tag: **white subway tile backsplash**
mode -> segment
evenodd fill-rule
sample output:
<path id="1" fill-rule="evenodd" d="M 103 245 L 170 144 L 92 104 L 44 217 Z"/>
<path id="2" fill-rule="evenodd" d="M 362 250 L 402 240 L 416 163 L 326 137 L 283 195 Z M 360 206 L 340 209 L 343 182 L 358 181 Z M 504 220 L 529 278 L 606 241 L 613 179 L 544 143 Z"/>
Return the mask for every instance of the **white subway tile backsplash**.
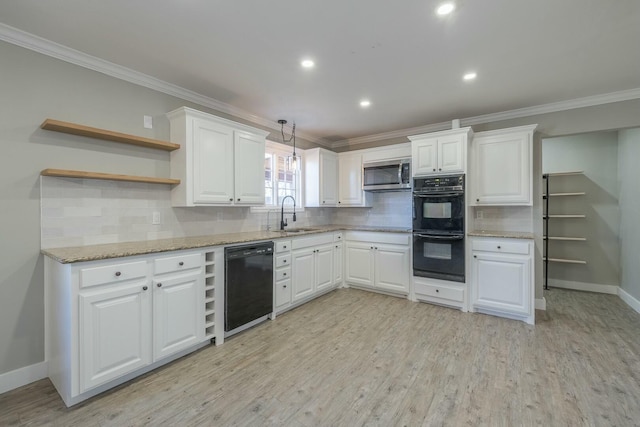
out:
<path id="1" fill-rule="evenodd" d="M 150 184 L 46 177 L 41 177 L 41 244 L 43 248 L 86 245 L 226 233 L 265 230 L 267 223 L 267 213 L 263 211 L 252 212 L 250 208 L 230 207 L 209 207 L 175 208 L 171 206 L 170 187 Z M 285 214 L 290 227 L 301 227 L 330 224 L 381 226 L 411 228 L 412 201 L 410 192 L 372 194 L 372 208 L 307 208 L 302 212 L 297 211 L 297 222 L 293 223 L 291 213 Z M 280 228 L 280 211 L 271 211 L 268 216 L 272 231 Z M 151 224 L 153 212 L 160 212 L 162 224 L 156 225 Z"/>

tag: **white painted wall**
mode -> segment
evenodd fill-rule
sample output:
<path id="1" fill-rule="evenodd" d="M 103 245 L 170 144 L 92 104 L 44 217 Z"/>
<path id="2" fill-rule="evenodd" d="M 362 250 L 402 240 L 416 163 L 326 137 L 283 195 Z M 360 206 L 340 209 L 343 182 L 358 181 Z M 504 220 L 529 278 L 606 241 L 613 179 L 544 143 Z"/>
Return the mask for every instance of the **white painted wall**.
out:
<path id="1" fill-rule="evenodd" d="M 544 173 L 575 171 L 584 171 L 584 175 L 554 176 L 550 177 L 549 185 L 551 193 L 577 192 L 585 192 L 585 196 L 551 197 L 549 210 L 550 214 L 586 214 L 586 219 L 549 219 L 549 234 L 556 236 L 587 237 L 587 242 L 568 241 L 549 241 L 549 253 L 552 258 L 579 259 L 587 261 L 587 265 L 553 263 L 549 263 L 549 279 L 592 284 L 618 286 L 620 282 L 620 254 L 619 237 L 620 211 L 618 201 L 618 132 L 610 131 L 543 139 L 542 144 L 542 165 Z"/>
<path id="2" fill-rule="evenodd" d="M 619 157 L 619 172 L 621 216 L 620 220 L 621 252 L 621 278 L 620 287 L 636 299 L 640 301 L 640 167 L 640 129 L 619 131 L 619 145 L 618 149 Z"/>

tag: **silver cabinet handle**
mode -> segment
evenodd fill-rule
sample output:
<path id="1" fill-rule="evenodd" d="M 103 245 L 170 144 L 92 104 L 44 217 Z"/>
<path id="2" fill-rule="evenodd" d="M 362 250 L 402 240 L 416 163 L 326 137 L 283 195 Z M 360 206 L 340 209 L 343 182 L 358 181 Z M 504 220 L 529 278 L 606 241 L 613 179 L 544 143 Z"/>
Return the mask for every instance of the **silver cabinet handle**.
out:
<path id="1" fill-rule="evenodd" d="M 182 261 L 178 263 L 179 266 L 183 266 L 184 265 L 184 261 L 183 263 Z"/>
<path id="2" fill-rule="evenodd" d="M 118 272 L 115 272 L 115 276 L 117 277 L 121 276 L 121 272 L 120 271 L 116 271 Z"/>
<path id="3" fill-rule="evenodd" d="M 162 287 L 162 283 L 157 283 L 157 287 L 160 287 L 158 288 Z"/>
<path id="4" fill-rule="evenodd" d="M 145 291 L 149 288 L 147 286 L 143 286 L 142 290 L 143 288 L 143 291 Z"/>

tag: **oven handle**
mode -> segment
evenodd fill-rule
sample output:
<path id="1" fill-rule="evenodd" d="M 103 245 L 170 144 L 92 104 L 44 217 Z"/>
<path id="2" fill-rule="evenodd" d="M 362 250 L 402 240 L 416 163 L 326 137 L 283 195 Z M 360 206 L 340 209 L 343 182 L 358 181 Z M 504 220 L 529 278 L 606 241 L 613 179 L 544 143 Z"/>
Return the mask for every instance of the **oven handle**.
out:
<path id="1" fill-rule="evenodd" d="M 428 235 L 420 234 L 416 233 L 415 236 L 436 240 L 446 240 L 450 241 L 455 240 L 460 240 L 464 239 L 464 235 L 448 236 L 442 236 Z"/>
<path id="2" fill-rule="evenodd" d="M 464 192 L 444 192 L 440 193 L 431 193 L 427 194 L 419 193 L 414 193 L 414 197 L 427 198 L 445 197 L 452 196 L 460 196 L 464 194 Z"/>

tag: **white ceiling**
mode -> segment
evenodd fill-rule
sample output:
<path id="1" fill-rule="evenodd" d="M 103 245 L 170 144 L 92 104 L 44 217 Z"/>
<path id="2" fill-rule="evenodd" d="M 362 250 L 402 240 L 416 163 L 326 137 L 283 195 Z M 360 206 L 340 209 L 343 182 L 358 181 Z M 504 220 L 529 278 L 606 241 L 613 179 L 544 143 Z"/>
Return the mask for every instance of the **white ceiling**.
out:
<path id="1" fill-rule="evenodd" d="M 443 19 L 433 13 L 440 1 L 422 0 L 269 0 L 166 0 L 144 1 L 22 0 L 0 2 L 1 23 L 199 93 L 275 123 L 281 117 L 296 122 L 298 130 L 311 137 L 331 142 L 463 118 L 640 88 L 640 0 L 456 0 L 457 11 Z M 300 59 L 312 57 L 317 66 L 309 71 L 300 68 Z M 479 73 L 475 82 L 463 82 L 462 75 L 471 69 Z M 371 99 L 372 106 L 365 110 L 358 105 L 361 98 Z"/>

